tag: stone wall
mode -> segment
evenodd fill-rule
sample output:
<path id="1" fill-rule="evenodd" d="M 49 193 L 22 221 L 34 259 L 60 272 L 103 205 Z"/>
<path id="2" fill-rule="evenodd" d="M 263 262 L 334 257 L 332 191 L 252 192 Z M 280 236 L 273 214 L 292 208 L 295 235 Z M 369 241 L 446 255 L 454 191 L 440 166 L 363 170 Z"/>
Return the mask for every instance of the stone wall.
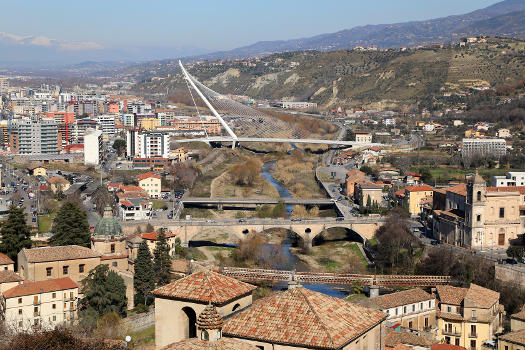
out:
<path id="1" fill-rule="evenodd" d="M 154 308 L 146 313 L 137 314 L 126 318 L 124 320 L 125 325 L 127 326 L 129 331 L 139 331 L 147 328 L 155 324 L 155 309 Z"/>
<path id="2" fill-rule="evenodd" d="M 516 267 L 512 267 L 503 265 L 498 265 L 498 263 L 495 267 L 495 278 L 502 281 L 507 282 L 511 282 L 519 285 L 525 289 L 525 271 Z"/>

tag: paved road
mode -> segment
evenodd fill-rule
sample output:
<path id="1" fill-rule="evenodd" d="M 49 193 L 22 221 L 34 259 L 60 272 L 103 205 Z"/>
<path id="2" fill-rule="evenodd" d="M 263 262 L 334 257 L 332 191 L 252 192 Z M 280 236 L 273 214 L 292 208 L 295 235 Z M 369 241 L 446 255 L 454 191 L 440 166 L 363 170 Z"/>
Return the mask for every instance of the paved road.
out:
<path id="1" fill-rule="evenodd" d="M 26 221 L 28 225 L 35 227 L 37 226 L 37 221 L 33 222 L 33 212 L 37 210 L 37 203 L 36 196 L 32 199 L 30 199 L 28 193 L 32 192 L 36 195 L 38 192 L 38 182 L 35 178 L 28 175 L 23 170 L 16 170 L 4 162 L 3 165 L 2 181 L 5 185 L 9 193 L 5 195 L 0 195 L 0 204 L 6 205 L 6 201 L 10 199 L 14 201 L 18 198 L 23 199 L 23 203 L 20 205 L 23 207 L 26 214 Z M 14 187 L 10 186 L 12 181 L 15 183 Z M 20 204 L 17 200 L 15 204 L 16 205 Z M 27 190 L 24 190 L 24 186 L 27 186 Z M 25 181 L 27 185 L 23 185 Z"/>

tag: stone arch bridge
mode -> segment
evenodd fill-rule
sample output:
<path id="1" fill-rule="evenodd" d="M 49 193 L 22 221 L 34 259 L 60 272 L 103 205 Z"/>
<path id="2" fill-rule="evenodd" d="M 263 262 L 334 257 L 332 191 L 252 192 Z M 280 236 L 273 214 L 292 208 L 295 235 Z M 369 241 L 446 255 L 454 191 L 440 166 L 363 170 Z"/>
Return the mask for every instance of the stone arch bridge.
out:
<path id="1" fill-rule="evenodd" d="M 295 219 L 244 219 L 234 220 L 230 219 L 226 220 L 157 220 L 131 221 L 123 222 L 122 226 L 125 234 L 131 234 L 136 232 L 137 226 L 145 227 L 147 224 L 151 224 L 156 230 L 162 228 L 176 234 L 180 237 L 182 244 L 187 244 L 202 232 L 212 229 L 218 229 L 232 233 L 241 240 L 245 238 L 248 233 L 253 232 L 263 232 L 269 229 L 278 228 L 288 229 L 302 239 L 305 249 L 311 249 L 313 239 L 325 230 L 332 228 L 343 228 L 351 230 L 360 236 L 364 242 L 373 237 L 377 229 L 384 224 L 385 219 L 380 217 L 376 218 L 355 218 L 350 219 L 332 218 L 293 220 Z"/>

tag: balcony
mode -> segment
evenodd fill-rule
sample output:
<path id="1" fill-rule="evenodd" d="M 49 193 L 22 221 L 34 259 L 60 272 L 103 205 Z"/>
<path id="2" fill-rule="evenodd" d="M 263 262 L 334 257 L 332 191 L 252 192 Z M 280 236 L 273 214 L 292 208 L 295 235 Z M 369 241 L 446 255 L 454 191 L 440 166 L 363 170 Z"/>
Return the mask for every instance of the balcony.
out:
<path id="1" fill-rule="evenodd" d="M 444 330 L 443 329 L 442 334 L 445 335 L 460 337 L 461 335 L 461 333 L 455 331 L 449 330 Z"/>
<path id="2" fill-rule="evenodd" d="M 469 338 L 477 338 L 478 336 L 478 334 L 476 333 L 469 333 Z"/>
<path id="3" fill-rule="evenodd" d="M 40 312 L 38 311 L 33 313 L 34 317 L 39 317 L 40 316 Z"/>

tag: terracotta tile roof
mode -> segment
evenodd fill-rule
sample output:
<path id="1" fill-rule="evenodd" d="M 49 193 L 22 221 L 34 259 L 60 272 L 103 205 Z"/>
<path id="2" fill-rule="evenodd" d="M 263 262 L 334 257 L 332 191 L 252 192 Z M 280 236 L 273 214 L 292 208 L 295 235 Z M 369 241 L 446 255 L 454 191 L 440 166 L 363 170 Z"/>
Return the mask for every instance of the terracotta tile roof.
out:
<path id="1" fill-rule="evenodd" d="M 53 176 L 47 179 L 47 181 L 48 183 L 53 184 L 65 184 L 70 182 L 64 178 L 60 176 Z"/>
<path id="2" fill-rule="evenodd" d="M 383 295 L 370 299 L 372 301 L 382 309 L 387 309 L 404 305 L 412 304 L 425 301 L 431 300 L 435 297 L 419 288 L 414 288 L 412 289 L 406 290 L 388 294 Z"/>
<path id="3" fill-rule="evenodd" d="M 292 346 L 323 349 L 338 349 L 386 319 L 387 315 L 379 311 L 367 308 L 300 287 L 296 287 L 283 292 L 278 292 L 270 296 L 255 301 L 252 306 L 230 317 L 225 323 L 222 334 L 232 337 L 238 337 Z"/>
<path id="4" fill-rule="evenodd" d="M 439 342 L 437 340 L 417 335 L 416 333 L 408 332 L 397 332 L 392 330 L 388 331 L 385 337 L 385 346 L 390 347 L 394 347 L 399 344 L 413 345 L 427 348 Z"/>
<path id="5" fill-rule="evenodd" d="M 382 190 L 383 188 L 384 187 L 377 184 L 365 182 L 362 183 L 360 183 L 359 186 L 361 189 L 376 190 Z"/>
<path id="6" fill-rule="evenodd" d="M 23 281 L 23 277 L 22 279 L 18 274 L 13 271 L 9 270 L 3 270 L 1 271 L 0 272 L 0 283 L 14 282 L 19 281 Z"/>
<path id="7" fill-rule="evenodd" d="M 444 344 L 436 344 L 431 347 L 431 350 L 467 350 L 467 349 L 461 346 L 451 344 L 447 344 L 443 343 Z"/>
<path id="8" fill-rule="evenodd" d="M 250 344 L 247 342 L 240 340 L 228 338 L 221 338 L 218 340 L 212 342 L 206 341 L 201 340 L 197 338 L 191 338 L 175 343 L 171 344 L 161 349 L 164 350 L 229 350 L 260 350 L 257 346 Z"/>
<path id="9" fill-rule="evenodd" d="M 188 276 L 156 289 L 152 292 L 155 296 L 194 301 L 205 303 L 211 302 L 215 305 L 219 305 L 241 296 L 249 294 L 258 287 L 230 277 L 225 276 L 216 272 L 208 270 L 202 270 Z"/>
<path id="10" fill-rule="evenodd" d="M 125 254 L 113 255 L 105 255 L 101 256 L 101 260 L 108 260 L 119 259 L 123 259 L 128 257 L 128 255 L 126 252 Z"/>
<path id="11" fill-rule="evenodd" d="M 487 192 L 518 192 L 523 195 L 524 193 L 525 195 L 525 186 L 508 186 L 504 187 L 487 187 Z"/>
<path id="12" fill-rule="evenodd" d="M 518 319 L 524 321 L 525 321 L 525 307 L 523 307 L 521 311 L 517 313 L 511 315 L 511 318 Z"/>
<path id="13" fill-rule="evenodd" d="M 412 192 L 430 191 L 433 191 L 433 189 L 431 186 L 425 185 L 422 185 L 418 186 L 409 186 L 405 188 L 405 191 Z"/>
<path id="14" fill-rule="evenodd" d="M 456 287 L 448 285 L 443 285 L 441 286 L 437 286 L 437 292 L 441 303 L 455 305 L 461 305 L 461 304 L 469 289 L 465 288 Z"/>
<path id="15" fill-rule="evenodd" d="M 0 253 L 0 265 L 11 264 L 15 262 L 6 255 L 2 253 Z"/>
<path id="16" fill-rule="evenodd" d="M 466 196 L 466 184 L 464 183 L 462 183 L 445 189 L 447 193 L 448 192 L 449 192 L 457 194 L 462 196 Z"/>
<path id="17" fill-rule="evenodd" d="M 148 240 L 156 240 L 157 238 L 157 232 L 153 231 L 153 232 L 144 233 L 137 235 L 141 238 Z M 165 237 L 167 238 L 176 237 L 177 235 L 177 234 L 170 232 L 165 232 Z"/>
<path id="18" fill-rule="evenodd" d="M 144 191 L 143 190 L 139 191 L 121 192 L 117 193 L 117 198 L 118 196 L 119 200 L 127 198 L 149 198 L 149 195 Z"/>
<path id="19" fill-rule="evenodd" d="M 472 282 L 465 296 L 465 299 L 469 300 L 478 306 L 482 308 L 489 308 L 493 306 L 499 299 L 500 293 L 480 286 L 473 283 Z"/>
<path id="20" fill-rule="evenodd" d="M 121 185 L 120 188 L 122 191 L 127 192 L 142 192 L 143 190 L 142 188 L 138 186 L 126 185 Z"/>
<path id="21" fill-rule="evenodd" d="M 44 293 L 69 289 L 78 288 L 78 285 L 68 277 L 63 278 L 48 280 L 44 281 L 34 282 L 27 281 L 4 292 L 3 295 L 6 298 L 10 298 L 23 296 Z"/>
<path id="22" fill-rule="evenodd" d="M 399 190 L 394 193 L 397 197 L 404 197 L 405 195 L 405 190 L 403 189 Z"/>
<path id="23" fill-rule="evenodd" d="M 406 344 L 400 344 L 396 345 L 393 349 L 394 350 L 413 350 L 413 347 L 405 345 Z"/>
<path id="24" fill-rule="evenodd" d="M 499 340 L 502 340 L 516 344 L 523 345 L 525 345 L 525 329 L 524 329 L 512 332 L 499 336 Z"/>
<path id="25" fill-rule="evenodd" d="M 93 258 L 100 257 L 100 254 L 97 253 L 89 248 L 83 247 L 76 245 L 69 245 L 67 246 L 39 247 L 40 248 L 25 249 L 25 247 L 22 251 L 25 255 L 29 263 L 45 262 L 52 261 L 68 260 L 88 258 Z"/>
<path id="26" fill-rule="evenodd" d="M 365 173 L 357 169 L 355 169 L 348 171 L 346 174 L 347 177 L 353 176 L 357 176 L 364 177 L 365 175 Z"/>
<path id="27" fill-rule="evenodd" d="M 27 166 L 27 169 L 32 171 L 33 170 L 38 168 L 42 168 L 46 169 L 46 167 L 44 165 L 40 164 L 35 164 Z"/>
<path id="28" fill-rule="evenodd" d="M 126 200 L 122 200 L 120 203 L 123 205 L 127 207 L 131 207 L 134 206 L 133 203 L 129 202 L 131 201 Z"/>
<path id="29" fill-rule="evenodd" d="M 461 320 L 465 319 L 459 314 L 450 313 L 442 312 L 438 310 L 437 315 L 439 318 L 443 318 L 449 320 L 463 321 Z"/>
<path id="30" fill-rule="evenodd" d="M 158 175 L 152 172 L 148 172 L 143 174 L 142 174 L 137 177 L 138 181 L 145 180 L 143 179 L 152 178 L 161 179 L 161 176 Z"/>

